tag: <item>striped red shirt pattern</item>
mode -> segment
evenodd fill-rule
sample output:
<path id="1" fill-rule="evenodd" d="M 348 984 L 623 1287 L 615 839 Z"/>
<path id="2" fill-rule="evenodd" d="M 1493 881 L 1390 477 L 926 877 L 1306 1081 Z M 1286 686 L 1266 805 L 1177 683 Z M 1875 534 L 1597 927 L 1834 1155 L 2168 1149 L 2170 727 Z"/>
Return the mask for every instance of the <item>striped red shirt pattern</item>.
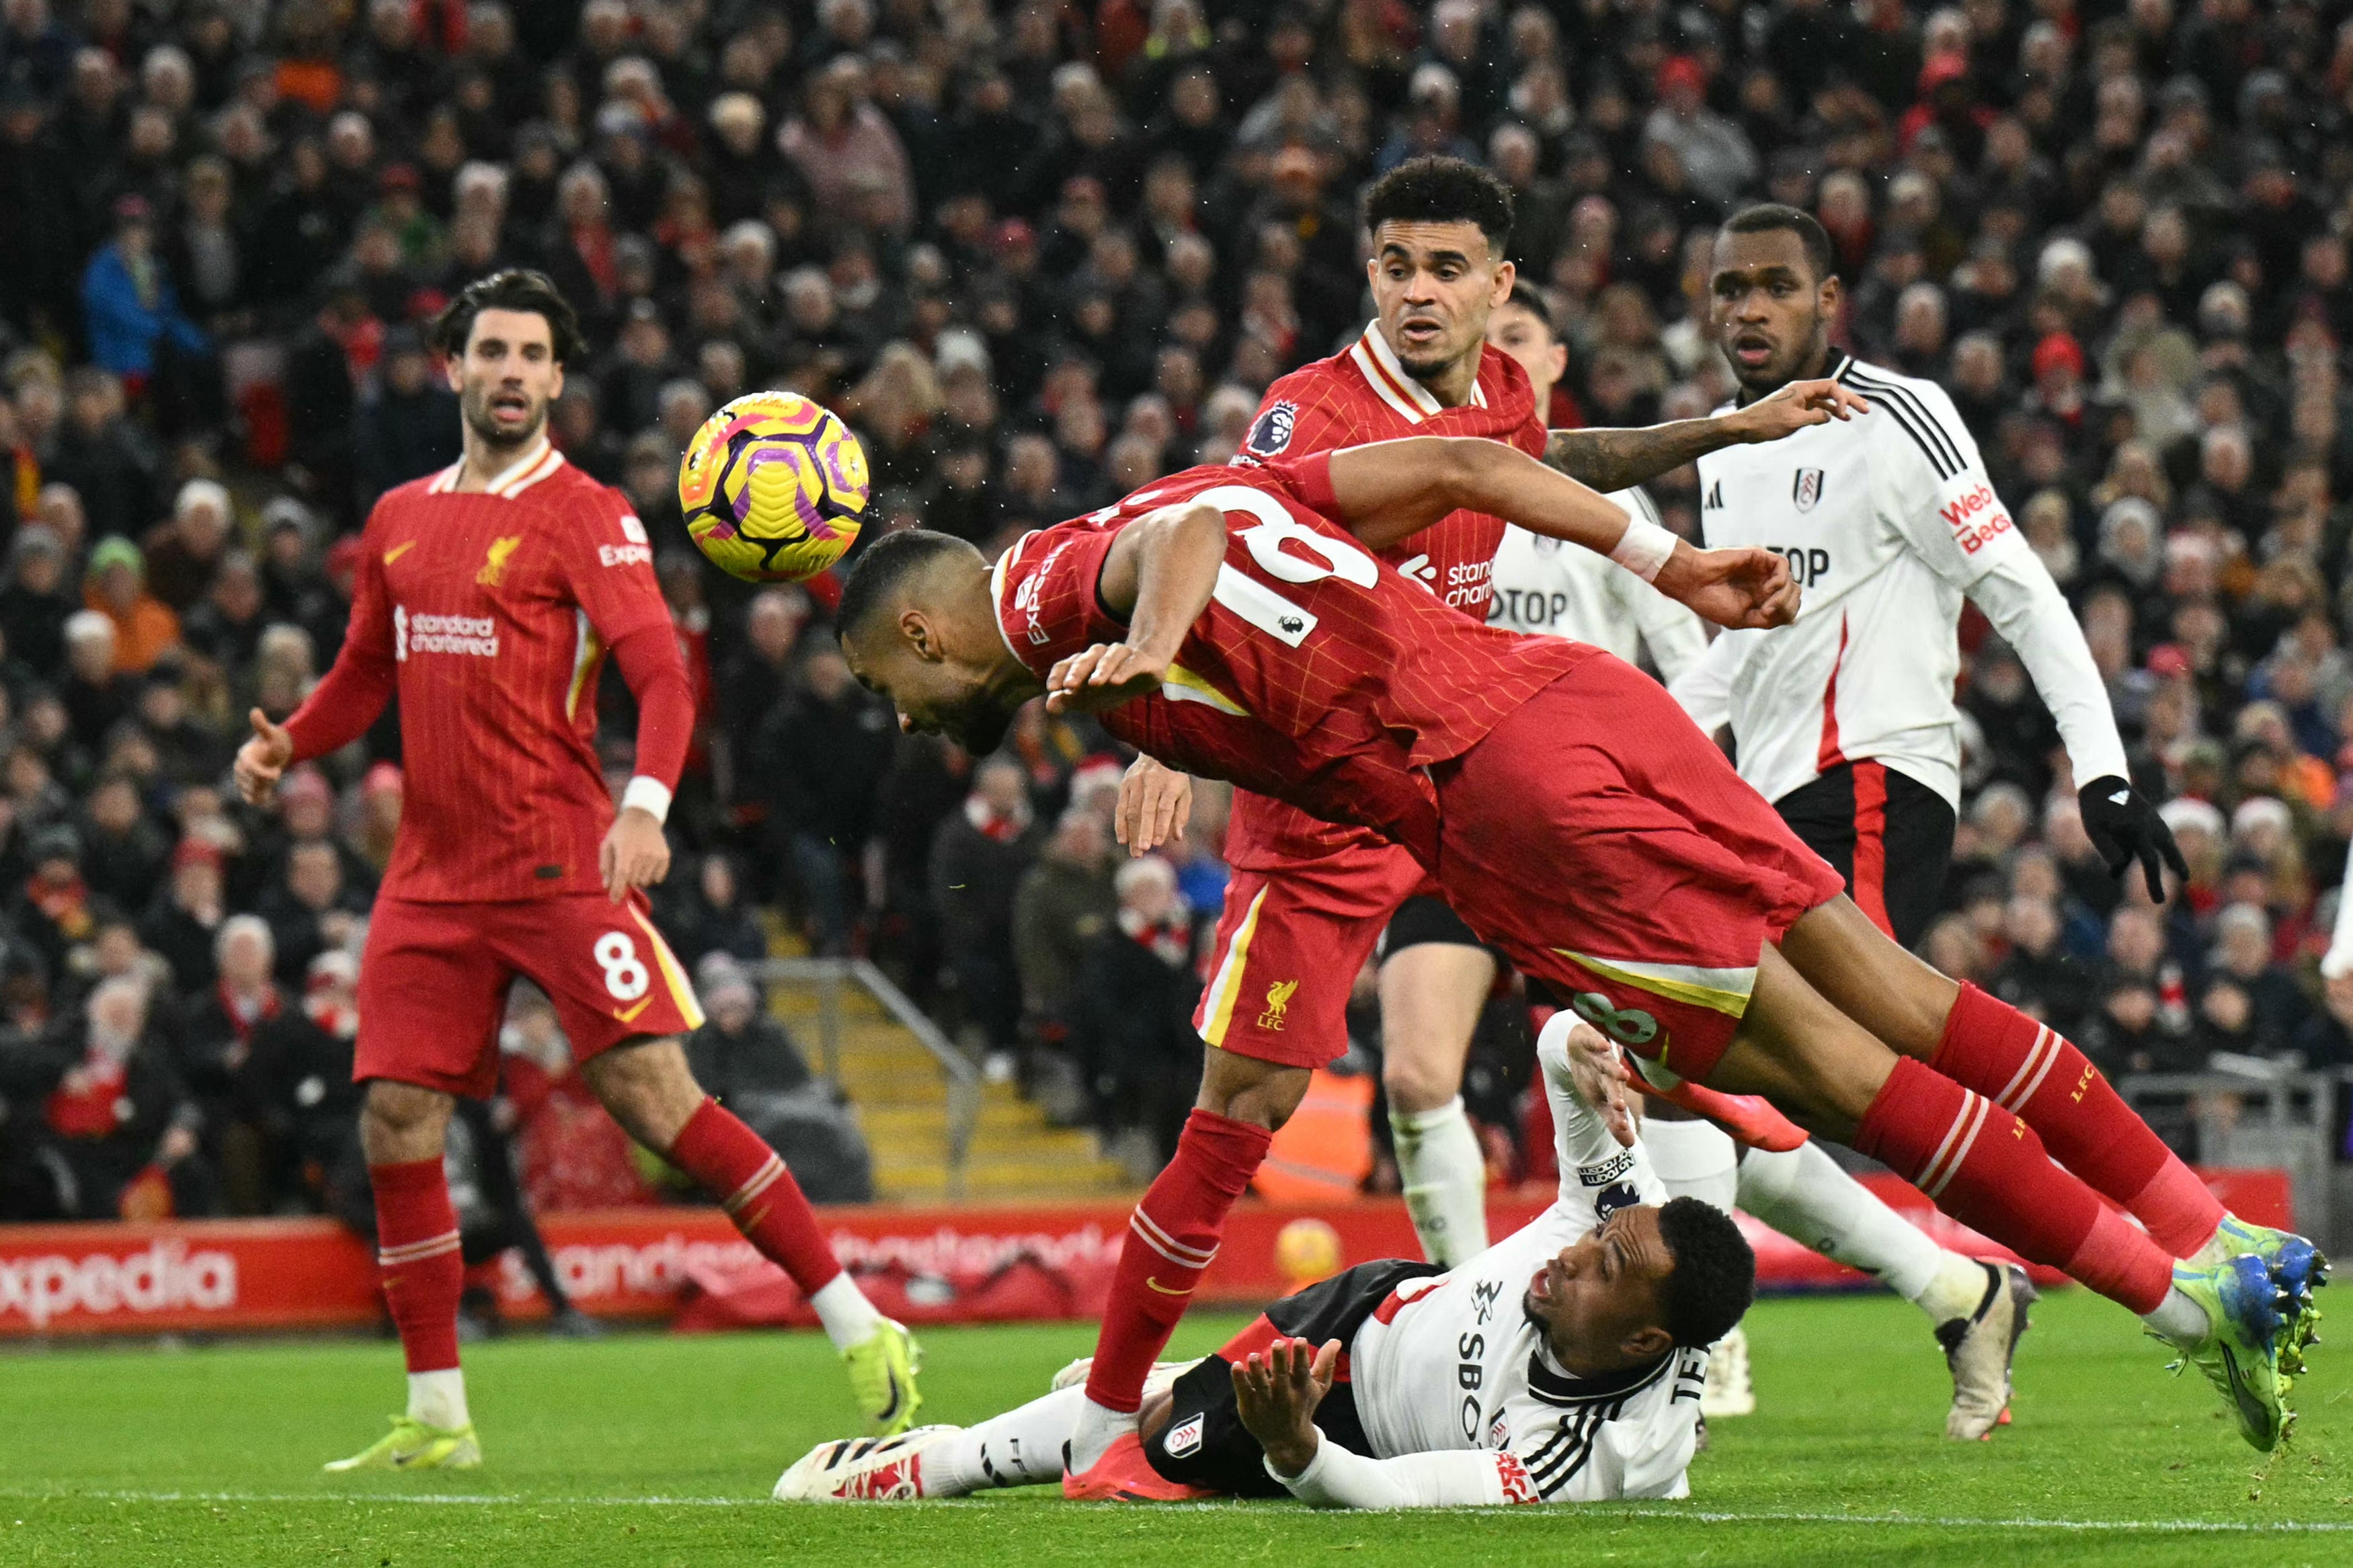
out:
<path id="1" fill-rule="evenodd" d="M 1435 803 L 1422 768 L 1466 752 L 1508 714 L 1592 651 L 1562 639 L 1525 637 L 1492 628 L 1448 608 L 1301 500 L 1321 489 L 1320 463 L 1272 459 L 1249 467 L 1197 468 L 1149 486 L 1110 509 L 1025 536 L 997 564 L 993 584 L 1000 629 L 1015 656 L 1042 678 L 1060 658 L 1127 634 L 1102 608 L 1095 587 L 1115 535 L 1134 519 L 1164 505 L 1197 499 L 1223 510 L 1229 539 L 1212 603 L 1188 632 L 1162 690 L 1104 715 L 1111 732 L 1170 766 L 1237 784 L 1323 818 L 1359 825 L 1430 857 L 1435 850 Z"/>
<path id="2" fill-rule="evenodd" d="M 1515 361 L 1492 346 L 1484 347 L 1469 404 L 1446 408 L 1402 367 L 1376 325 L 1368 324 L 1356 342 L 1339 354 L 1300 367 L 1270 385 L 1235 464 L 1244 466 L 1414 435 L 1477 436 L 1508 441 L 1532 456 L 1542 457 L 1548 435 L 1525 372 Z M 1504 539 L 1504 520 L 1460 510 L 1380 554 L 1442 602 L 1483 622 L 1491 595 L 1493 560 Z M 1302 860 L 1325 860 L 1351 848 L 1376 851 L 1376 842 L 1361 831 L 1335 826 L 1277 802 L 1244 791 L 1234 799 L 1226 842 L 1226 858 L 1239 868 L 1268 871 Z"/>
<path id="3" fill-rule="evenodd" d="M 418 901 L 496 901 L 601 891 L 596 853 L 615 814 L 595 748 L 596 681 L 607 647 L 638 629 L 670 623 L 645 531 L 624 495 L 589 478 L 552 449 L 480 492 L 456 492 L 457 467 L 392 489 L 375 504 L 364 530 L 349 631 L 335 675 L 290 723 L 300 757 L 328 749 L 366 726 L 396 687 L 399 697 L 405 789 L 401 823 L 382 892 Z"/>

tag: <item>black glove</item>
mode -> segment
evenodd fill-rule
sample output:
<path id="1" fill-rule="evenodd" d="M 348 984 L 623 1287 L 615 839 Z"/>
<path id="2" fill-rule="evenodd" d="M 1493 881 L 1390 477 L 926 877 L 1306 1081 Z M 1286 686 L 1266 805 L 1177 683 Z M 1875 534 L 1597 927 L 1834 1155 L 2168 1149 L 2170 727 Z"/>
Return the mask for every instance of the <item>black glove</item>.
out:
<path id="1" fill-rule="evenodd" d="M 2160 874 L 2161 866 L 2168 866 L 2186 883 L 2189 871 L 2171 831 L 2154 806 L 2124 778 L 2109 774 L 2083 785 L 2078 795 L 2082 821 L 2087 835 L 2113 877 L 2121 877 L 2136 859 L 2141 866 L 2151 900 L 2162 903 L 2164 897 Z"/>

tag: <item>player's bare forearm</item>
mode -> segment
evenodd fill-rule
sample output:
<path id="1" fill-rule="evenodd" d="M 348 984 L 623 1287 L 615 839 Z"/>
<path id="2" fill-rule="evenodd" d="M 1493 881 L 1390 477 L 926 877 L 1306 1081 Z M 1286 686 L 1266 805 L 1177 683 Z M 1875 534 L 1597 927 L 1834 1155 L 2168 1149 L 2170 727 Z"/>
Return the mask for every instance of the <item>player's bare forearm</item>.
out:
<path id="1" fill-rule="evenodd" d="M 1158 689 L 1185 637 L 1208 605 L 1223 560 L 1227 538 L 1222 514 L 1215 507 L 1190 503 L 1155 510 L 1124 529 L 1107 554 L 1097 583 L 1097 595 L 1107 612 L 1128 622 L 1128 637 L 1118 645 L 1098 644 L 1059 661 L 1047 677 L 1049 711 L 1103 712 Z"/>
<path id="2" fill-rule="evenodd" d="M 1638 428 L 1555 429 L 1549 432 L 1543 461 L 1547 466 L 1599 491 L 1615 491 L 1643 483 L 1737 441 L 1726 420 L 1692 419 Z"/>
<path id="3" fill-rule="evenodd" d="M 1106 558 L 1099 590 L 1106 608 L 1125 617 L 1129 629 L 1125 646 L 1153 660 L 1171 661 L 1191 626 L 1208 606 L 1223 561 L 1228 539 L 1221 513 L 1211 506 L 1190 504 L 1156 510 L 1130 526 Z"/>
<path id="4" fill-rule="evenodd" d="M 1336 451 L 1329 458 L 1328 479 L 1335 502 L 1352 533 L 1373 550 L 1387 549 L 1460 508 L 1506 517 L 1532 531 L 1564 540 L 1607 556 L 1624 536 L 1630 521 L 1625 510 L 1593 489 L 1506 445 L 1481 437 L 1407 437 Z"/>

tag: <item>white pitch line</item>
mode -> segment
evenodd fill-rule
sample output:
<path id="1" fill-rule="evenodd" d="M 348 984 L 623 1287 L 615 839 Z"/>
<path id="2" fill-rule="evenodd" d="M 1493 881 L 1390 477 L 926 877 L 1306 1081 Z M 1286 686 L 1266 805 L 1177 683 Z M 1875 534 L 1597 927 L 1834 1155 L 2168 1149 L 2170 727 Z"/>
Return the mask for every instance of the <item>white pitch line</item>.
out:
<path id="1" fill-rule="evenodd" d="M 1909 1528 L 1983 1529 L 2084 1532 L 2170 1532 L 2243 1534 L 2353 1533 L 2353 1521 L 2319 1521 L 2084 1520 L 1835 1513 L 1787 1510 L 1716 1510 L 1590 1504 L 1575 1509 L 1588 1515 L 1714 1523 L 1780 1523 Z M 63 1492 L 0 1488 L 0 1498 L 20 1502 L 84 1500 L 155 1503 L 280 1504 L 290 1503 L 374 1503 L 441 1507 L 638 1507 L 751 1508 L 774 1506 L 768 1498 L 638 1496 L 563 1497 L 499 1494 L 195 1491 L 100 1489 Z M 1516 1516 L 1518 1510 L 1496 1508 L 1453 1511 Z M 948 1501 L 893 1504 L 897 1508 L 946 1508 Z"/>

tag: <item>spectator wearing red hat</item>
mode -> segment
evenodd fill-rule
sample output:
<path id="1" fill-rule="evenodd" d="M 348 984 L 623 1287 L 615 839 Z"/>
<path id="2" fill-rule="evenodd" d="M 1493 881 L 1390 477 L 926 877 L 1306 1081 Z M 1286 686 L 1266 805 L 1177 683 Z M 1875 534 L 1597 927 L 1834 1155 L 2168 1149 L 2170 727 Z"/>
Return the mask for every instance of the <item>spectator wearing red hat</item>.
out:
<path id="1" fill-rule="evenodd" d="M 175 990 L 183 995 L 194 994 L 213 984 L 216 974 L 216 941 L 227 913 L 224 851 L 206 838 L 191 833 L 174 850 L 164 891 L 138 924 L 141 942 L 170 966 Z"/>
<path id="2" fill-rule="evenodd" d="M 2029 405 L 2066 426 L 2071 444 L 2081 428 L 2088 408 L 2084 383 L 2087 359 L 2081 344 L 2072 333 L 2054 331 L 2042 337 L 2031 353 L 2031 368 L 2034 384 Z"/>
<path id="3" fill-rule="evenodd" d="M 1707 202 L 1721 209 L 1755 183 L 1760 167 L 1757 153 L 1747 135 L 1736 123 L 1709 108 L 1706 101 L 1707 79 L 1704 68 L 1690 55 L 1675 55 L 1662 61 L 1654 79 L 1658 103 L 1643 124 L 1643 141 L 1662 145 L 1672 152 L 1692 188 Z"/>

